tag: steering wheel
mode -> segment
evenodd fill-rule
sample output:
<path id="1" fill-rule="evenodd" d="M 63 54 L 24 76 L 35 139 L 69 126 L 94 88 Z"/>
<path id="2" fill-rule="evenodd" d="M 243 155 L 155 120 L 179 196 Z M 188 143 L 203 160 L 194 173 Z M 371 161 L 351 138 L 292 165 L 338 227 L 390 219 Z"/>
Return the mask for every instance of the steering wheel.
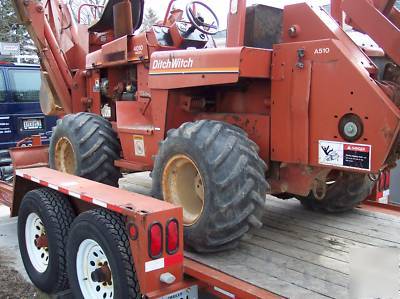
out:
<path id="1" fill-rule="evenodd" d="M 186 13 L 189 20 L 192 25 L 198 30 L 203 33 L 207 35 L 215 35 L 219 30 L 219 20 L 217 16 L 213 10 L 208 6 L 204 3 L 200 1 L 192 1 L 186 5 Z M 205 19 L 194 9 L 197 5 L 203 7 L 210 16 L 212 16 L 212 19 L 210 23 L 207 23 Z"/>

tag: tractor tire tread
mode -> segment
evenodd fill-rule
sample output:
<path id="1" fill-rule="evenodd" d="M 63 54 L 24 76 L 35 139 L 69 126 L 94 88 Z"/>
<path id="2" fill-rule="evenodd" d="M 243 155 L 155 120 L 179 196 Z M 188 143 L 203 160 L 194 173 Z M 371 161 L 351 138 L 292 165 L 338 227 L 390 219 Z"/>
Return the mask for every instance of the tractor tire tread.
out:
<path id="1" fill-rule="evenodd" d="M 55 168 L 54 154 L 56 142 L 55 138 L 66 136 L 73 144 L 74 150 L 78 151 L 75 158 L 78 165 L 78 169 L 76 175 L 99 182 L 114 186 L 118 186 L 118 181 L 121 176 L 120 170 L 114 165 L 114 161 L 120 158 L 121 147 L 116 133 L 112 128 L 110 122 L 100 116 L 94 114 L 81 112 L 76 114 L 70 114 L 65 116 L 62 121 L 58 123 L 50 143 L 50 164 L 51 168 Z"/>
<path id="2" fill-rule="evenodd" d="M 203 154 L 207 170 L 206 176 L 210 176 L 214 186 L 212 207 L 208 211 L 207 218 L 209 219 L 198 232 L 202 232 L 202 238 L 196 233 L 185 233 L 185 239 L 190 249 L 200 252 L 216 252 L 236 246 L 241 238 L 253 227 L 259 228 L 266 203 L 262 199 L 270 189 L 265 177 L 267 166 L 263 160 L 259 157 L 256 144 L 248 138 L 246 133 L 242 129 L 226 123 L 212 120 L 204 120 L 191 123 L 186 123 L 177 129 L 170 130 L 156 157 L 153 173 L 153 196 L 162 199 L 161 180 L 161 169 L 168 159 L 169 152 L 177 143 L 184 143 L 194 145 Z"/>

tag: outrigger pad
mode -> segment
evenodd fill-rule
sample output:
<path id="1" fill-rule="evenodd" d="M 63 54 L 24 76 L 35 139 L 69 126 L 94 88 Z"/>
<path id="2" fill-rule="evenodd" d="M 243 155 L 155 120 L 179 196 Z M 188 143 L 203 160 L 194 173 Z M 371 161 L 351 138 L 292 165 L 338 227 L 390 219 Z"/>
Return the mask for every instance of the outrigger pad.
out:
<path id="1" fill-rule="evenodd" d="M 113 6 L 118 3 L 125 0 L 109 0 L 99 21 L 98 21 L 93 25 L 89 27 L 89 32 L 104 32 L 113 29 Z M 133 31 L 139 29 L 142 24 L 143 17 L 144 11 L 144 0 L 129 0 L 131 1 L 133 24 Z"/>

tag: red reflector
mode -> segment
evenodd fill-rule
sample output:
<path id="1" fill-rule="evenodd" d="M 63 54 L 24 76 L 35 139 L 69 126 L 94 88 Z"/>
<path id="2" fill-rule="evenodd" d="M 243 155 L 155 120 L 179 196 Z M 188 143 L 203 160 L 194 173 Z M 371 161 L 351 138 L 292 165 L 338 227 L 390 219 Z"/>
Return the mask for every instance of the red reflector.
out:
<path id="1" fill-rule="evenodd" d="M 129 236 L 131 240 L 137 240 L 138 236 L 138 231 L 137 227 L 134 223 L 130 222 L 129 224 L 128 222 L 128 230 Z"/>
<path id="2" fill-rule="evenodd" d="M 162 228 L 160 223 L 155 223 L 151 225 L 149 232 L 149 253 L 151 258 L 159 258 L 162 254 L 163 243 L 162 232 Z"/>
<path id="3" fill-rule="evenodd" d="M 179 244 L 179 230 L 178 223 L 176 219 L 173 219 L 168 222 L 167 226 L 167 230 L 166 235 L 167 233 L 166 239 L 167 243 L 166 248 L 167 246 L 167 252 L 170 254 L 174 254 L 178 250 Z"/>

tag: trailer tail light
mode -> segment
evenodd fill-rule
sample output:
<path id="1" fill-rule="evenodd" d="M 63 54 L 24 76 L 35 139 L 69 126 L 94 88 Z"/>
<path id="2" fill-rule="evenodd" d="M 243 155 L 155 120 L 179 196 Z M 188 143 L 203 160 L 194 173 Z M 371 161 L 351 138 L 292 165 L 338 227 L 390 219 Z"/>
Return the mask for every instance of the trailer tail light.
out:
<path id="1" fill-rule="evenodd" d="M 151 225 L 149 229 L 149 253 L 150 257 L 154 259 L 158 258 L 162 255 L 163 247 L 163 231 L 162 227 L 160 223 L 156 222 Z"/>
<path id="2" fill-rule="evenodd" d="M 179 247 L 179 230 L 178 221 L 175 219 L 171 219 L 167 222 L 166 235 L 166 243 L 167 253 L 169 254 L 173 254 L 177 252 Z"/>

